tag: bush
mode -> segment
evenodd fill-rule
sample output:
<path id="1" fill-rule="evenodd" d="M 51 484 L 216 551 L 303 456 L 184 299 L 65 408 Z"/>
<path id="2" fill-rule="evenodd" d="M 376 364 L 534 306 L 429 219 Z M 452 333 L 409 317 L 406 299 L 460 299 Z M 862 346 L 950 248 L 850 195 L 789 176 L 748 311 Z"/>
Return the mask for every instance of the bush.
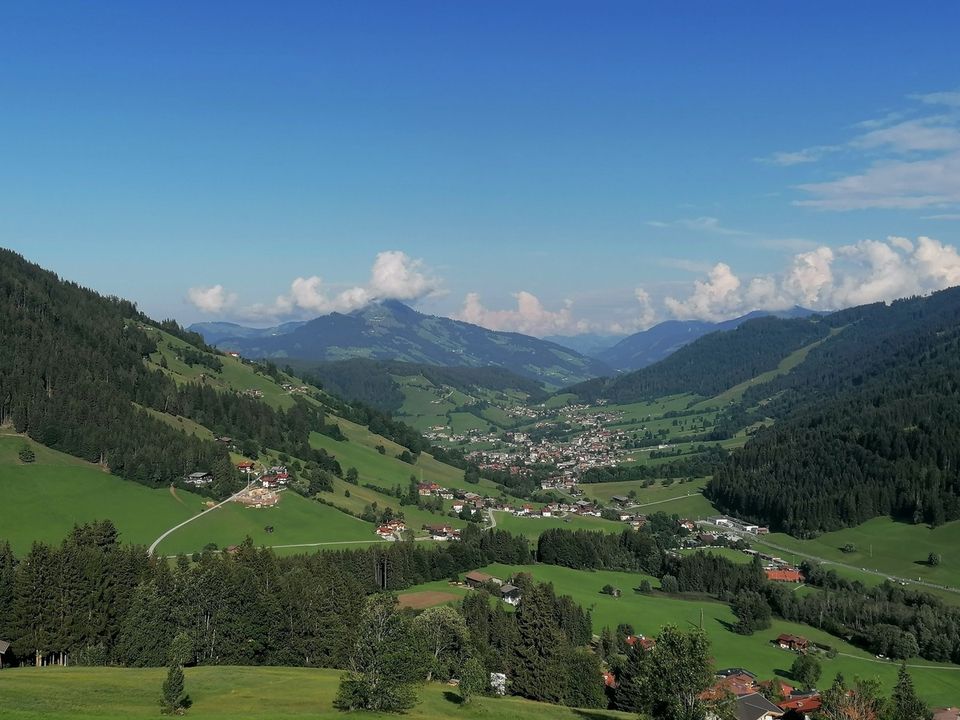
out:
<path id="1" fill-rule="evenodd" d="M 29 446 L 25 445 L 19 450 L 18 454 L 19 460 L 23 463 L 27 464 L 29 463 L 33 463 L 36 458 L 34 452 Z"/>
<path id="2" fill-rule="evenodd" d="M 675 594 L 679 592 L 679 584 L 677 578 L 671 575 L 665 575 L 661 580 L 661 589 L 664 593 L 671 594 Z"/>

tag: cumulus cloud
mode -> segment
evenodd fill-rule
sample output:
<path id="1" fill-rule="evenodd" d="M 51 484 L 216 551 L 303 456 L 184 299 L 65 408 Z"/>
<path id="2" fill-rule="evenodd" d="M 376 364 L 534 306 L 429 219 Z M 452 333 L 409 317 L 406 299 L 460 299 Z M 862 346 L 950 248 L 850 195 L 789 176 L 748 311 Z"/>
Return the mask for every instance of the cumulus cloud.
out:
<path id="1" fill-rule="evenodd" d="M 515 332 L 537 336 L 556 334 L 578 334 L 589 331 L 591 327 L 586 321 L 574 319 L 572 309 L 572 302 L 568 300 L 559 310 L 552 311 L 545 308 L 539 298 L 527 291 L 520 291 L 514 295 L 516 302 L 516 308 L 501 310 L 489 309 L 482 304 L 479 294 L 474 292 L 467 294 L 462 309 L 455 318 L 493 330 Z"/>
<path id="2" fill-rule="evenodd" d="M 706 281 L 695 280 L 693 293 L 686 300 L 678 300 L 672 297 L 667 297 L 664 302 L 667 308 L 676 318 L 695 318 L 711 320 L 721 319 L 728 316 L 743 303 L 739 291 L 742 282 L 732 271 L 731 267 L 724 263 L 718 263 L 712 268 Z"/>
<path id="3" fill-rule="evenodd" d="M 260 304 L 247 307 L 243 315 L 252 319 L 263 320 L 304 313 L 319 315 L 334 312 L 351 312 L 378 300 L 390 300 L 415 301 L 437 292 L 441 285 L 440 280 L 431 276 L 421 260 L 412 258 L 402 251 L 393 250 L 378 253 L 372 266 L 369 280 L 366 285 L 359 285 L 338 291 L 328 286 L 321 276 L 297 277 L 292 281 L 289 292 L 276 298 L 272 304 Z"/>
<path id="4" fill-rule="evenodd" d="M 716 321 L 760 309 L 775 311 L 798 305 L 819 310 L 829 310 L 923 294 L 960 284 L 960 254 L 954 246 L 923 236 L 914 240 L 893 236 L 881 241 L 867 240 L 834 249 L 823 247 L 794 255 L 789 266 L 782 273 L 742 279 L 725 263 L 718 263 L 710 272 L 706 280 L 696 281 L 692 292 L 685 298 L 667 297 L 664 301 L 665 308 L 676 318 Z"/>
<path id="5" fill-rule="evenodd" d="M 193 287 L 188 290 L 188 301 L 201 311 L 212 314 L 219 313 L 227 309 L 235 303 L 237 295 L 227 292 L 223 285 L 219 284 L 209 287 Z"/>
<path id="6" fill-rule="evenodd" d="M 411 258 L 401 251 L 386 251 L 378 254 L 374 263 L 369 284 L 369 292 L 375 297 L 381 299 L 412 300 L 419 299 L 437 290 L 439 282 L 425 273 L 422 261 Z"/>

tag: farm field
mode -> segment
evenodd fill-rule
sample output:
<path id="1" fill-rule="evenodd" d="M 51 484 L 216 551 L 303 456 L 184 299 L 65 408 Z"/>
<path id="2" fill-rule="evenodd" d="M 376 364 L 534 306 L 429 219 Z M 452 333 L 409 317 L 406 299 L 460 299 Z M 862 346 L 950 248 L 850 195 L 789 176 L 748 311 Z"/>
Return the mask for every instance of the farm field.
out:
<path id="1" fill-rule="evenodd" d="M 119 531 L 122 542 L 147 545 L 165 530 L 201 511 L 203 498 L 179 489 L 175 497 L 167 487 L 155 489 L 108 474 L 97 466 L 38 444 L 21 436 L 0 435 L 0 506 L 3 510 L 0 520 L 0 540 L 9 540 L 15 553 L 20 555 L 28 551 L 34 540 L 58 544 L 75 524 L 106 519 L 111 520 Z M 22 464 L 16 454 L 26 442 L 34 452 L 37 459 L 32 464 Z"/>
<path id="2" fill-rule="evenodd" d="M 315 543 L 343 543 L 357 541 L 376 541 L 373 525 L 358 519 L 336 509 L 302 497 L 291 491 L 284 491 L 276 507 L 256 509 L 245 507 L 237 503 L 228 503 L 172 533 L 157 548 L 157 553 L 169 555 L 198 552 L 208 543 L 214 543 L 221 549 L 241 542 L 249 535 L 256 546 L 305 545 Z M 299 552 L 312 551 L 311 547 L 300 547 Z M 268 525 L 275 529 L 272 533 L 265 532 Z"/>
<path id="3" fill-rule="evenodd" d="M 952 521 L 932 530 L 927 525 L 914 525 L 894 521 L 888 518 L 874 518 L 859 526 L 824 534 L 812 540 L 800 540 L 781 533 L 768 535 L 766 541 L 775 545 L 826 559 L 908 578 L 918 578 L 924 581 L 960 589 L 960 557 L 951 550 L 960 547 L 960 521 Z M 941 563 L 936 566 L 927 565 L 930 552 L 941 554 Z M 841 548 L 850 543 L 856 548 L 853 552 L 844 552 Z"/>
<path id="4" fill-rule="evenodd" d="M 657 588 L 658 580 L 642 574 L 605 571 L 581 571 L 545 565 L 508 566 L 494 564 L 481 570 L 503 579 L 516 572 L 528 572 L 538 581 L 553 583 L 557 593 L 569 595 L 586 609 L 591 609 L 595 633 L 607 626 L 614 628 L 620 623 L 631 623 L 638 634 L 655 635 L 664 624 L 673 624 L 683 629 L 699 627 L 702 610 L 704 629 L 710 638 L 717 668 L 744 667 L 764 679 L 778 675 L 788 679 L 790 666 L 795 656 L 772 645 L 770 641 L 782 633 L 800 634 L 816 642 L 835 647 L 841 654 L 831 660 L 823 656 L 823 673 L 820 685 L 827 686 L 838 671 L 846 677 L 878 678 L 888 693 L 895 683 L 898 667 L 896 663 L 876 660 L 872 655 L 826 633 L 805 625 L 775 620 L 770 628 L 750 636 L 739 635 L 728 629 L 736 620 L 727 605 L 711 600 L 688 600 L 659 594 L 644 595 L 631 590 L 646 578 Z M 951 705 L 960 697 L 960 666 L 936 664 L 915 660 L 911 669 L 918 691 L 930 704 Z M 599 592 L 606 583 L 624 591 L 619 599 Z"/>
<path id="5" fill-rule="evenodd" d="M 677 515 L 682 518 L 694 520 L 703 519 L 717 512 L 708 499 L 698 492 L 690 496 L 664 502 L 638 509 L 643 513 L 662 512 L 668 515 Z"/>
<path id="6" fill-rule="evenodd" d="M 665 487 L 658 479 L 650 487 L 644 487 L 645 481 L 641 480 L 586 484 L 582 484 L 578 487 L 589 497 L 608 503 L 614 495 L 628 496 L 631 490 L 636 491 L 636 497 L 630 502 L 640 504 L 660 502 L 692 493 L 700 492 L 707 483 L 708 478 L 698 478 L 685 482 L 675 481 Z M 655 507 L 649 512 L 655 512 Z"/>
<path id="7" fill-rule="evenodd" d="M 0 671 L 0 705 L 6 720 L 119 720 L 160 717 L 158 701 L 166 669 L 76 668 L 19 668 Z M 391 718 L 397 715 L 364 712 L 342 713 L 332 707 L 342 670 L 271 667 L 197 667 L 185 669 L 187 691 L 194 703 L 185 717 L 196 720 L 290 720 L 313 718 Z M 466 707 L 457 705 L 455 689 L 435 683 L 421 687 L 419 704 L 401 716 L 410 720 L 444 720 L 452 716 L 490 720 L 574 720 L 585 716 L 576 710 L 513 698 L 477 698 Z M 597 720 L 634 717 L 624 713 L 589 711 L 589 717 Z"/>
<path id="8" fill-rule="evenodd" d="M 355 486 L 339 479 L 333 479 L 334 491 L 321 493 L 325 501 L 329 502 L 352 513 L 362 513 L 366 506 L 376 503 L 379 509 L 390 507 L 396 512 L 402 512 L 408 528 L 419 532 L 423 525 L 448 524 L 455 527 L 465 527 L 468 521 L 450 517 L 443 513 L 431 513 L 412 505 L 401 506 L 398 498 L 366 488 L 361 485 Z M 446 501 L 444 505 L 448 507 L 453 503 Z M 349 491 L 349 497 L 345 494 Z"/>
<path id="9" fill-rule="evenodd" d="M 508 512 L 499 511 L 493 513 L 496 518 L 496 527 L 534 540 L 545 530 L 553 528 L 561 528 L 569 530 L 599 530 L 615 533 L 619 533 L 631 526 L 626 524 L 594 517 L 569 516 L 562 518 L 532 518 L 518 517 Z"/>
<path id="10" fill-rule="evenodd" d="M 322 448 L 337 458 L 343 468 L 356 467 L 360 475 L 360 483 L 371 483 L 389 490 L 399 484 L 406 489 L 412 474 L 419 482 L 435 482 L 445 487 L 466 489 L 477 491 L 478 487 L 492 490 L 496 485 L 483 479 L 479 485 L 472 485 L 464 480 L 463 471 L 438 461 L 428 453 L 422 453 L 415 464 L 411 465 L 398 459 L 404 448 L 386 439 L 371 433 L 364 427 L 338 419 L 342 431 L 349 441 L 343 442 L 318 433 L 311 433 L 310 442 L 313 447 Z M 385 452 L 382 456 L 376 449 L 377 443 L 384 446 Z"/>

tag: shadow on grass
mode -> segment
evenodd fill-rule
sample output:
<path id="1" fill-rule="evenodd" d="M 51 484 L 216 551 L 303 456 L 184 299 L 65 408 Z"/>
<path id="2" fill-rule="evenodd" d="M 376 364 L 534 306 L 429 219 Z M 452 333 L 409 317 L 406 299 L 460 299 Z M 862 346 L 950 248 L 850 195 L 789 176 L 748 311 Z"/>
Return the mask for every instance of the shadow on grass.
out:
<path id="1" fill-rule="evenodd" d="M 573 709 L 572 711 L 574 715 L 585 720 L 609 720 L 610 716 L 609 713 L 604 712 L 579 709 Z"/>
<path id="2" fill-rule="evenodd" d="M 443 696 L 447 701 L 456 705 L 463 705 L 463 698 L 457 693 L 447 690 L 449 691 L 444 691 Z"/>

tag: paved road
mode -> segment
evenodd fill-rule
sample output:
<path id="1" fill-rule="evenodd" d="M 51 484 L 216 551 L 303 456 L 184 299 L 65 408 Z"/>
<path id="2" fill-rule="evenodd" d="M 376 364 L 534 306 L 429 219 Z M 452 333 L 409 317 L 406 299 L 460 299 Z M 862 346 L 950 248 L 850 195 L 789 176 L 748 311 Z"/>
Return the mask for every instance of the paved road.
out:
<path id="1" fill-rule="evenodd" d="M 489 520 L 489 525 L 487 529 L 489 530 L 496 529 L 497 523 L 495 515 L 495 511 L 487 509 L 487 513 Z"/>
<path id="2" fill-rule="evenodd" d="M 900 663 L 885 659 L 867 658 L 847 653 L 839 652 L 838 655 L 862 661 L 888 665 L 893 664 L 899 667 Z M 911 668 L 927 670 L 937 670 L 960 671 L 960 666 L 944 666 L 928 665 L 906 664 L 906 668 Z"/>
<path id="3" fill-rule="evenodd" d="M 211 512 L 217 509 L 223 505 L 233 500 L 248 490 L 252 486 L 249 484 L 233 495 L 210 508 L 199 513 L 171 528 L 166 531 L 155 540 L 148 548 L 148 555 L 153 555 L 156 548 L 164 539 L 177 530 L 181 528 L 206 514 Z"/>

